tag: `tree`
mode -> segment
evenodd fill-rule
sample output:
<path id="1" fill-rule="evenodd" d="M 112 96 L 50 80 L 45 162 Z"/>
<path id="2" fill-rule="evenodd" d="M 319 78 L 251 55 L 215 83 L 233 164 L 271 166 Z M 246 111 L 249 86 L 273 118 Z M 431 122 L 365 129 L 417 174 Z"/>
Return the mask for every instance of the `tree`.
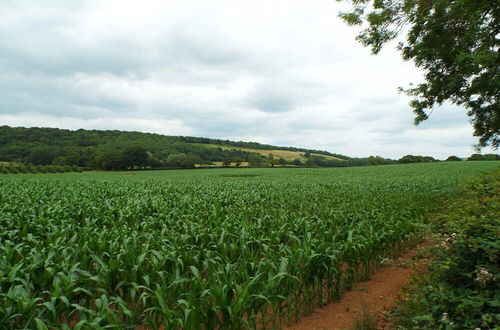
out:
<path id="1" fill-rule="evenodd" d="M 33 149 L 29 155 L 28 157 L 28 161 L 32 164 L 37 165 L 46 165 L 51 164 L 55 157 L 56 157 L 56 153 L 55 150 L 49 147 L 38 147 L 34 149 Z"/>
<path id="2" fill-rule="evenodd" d="M 370 156 L 368 159 L 368 164 L 371 165 L 384 165 L 385 163 L 385 159 L 379 156 Z"/>
<path id="3" fill-rule="evenodd" d="M 432 158 L 434 157 L 426 156 L 421 156 L 408 155 L 404 156 L 397 161 L 400 163 L 406 164 L 409 163 L 421 163 L 432 162 L 436 162 L 436 159 Z"/>
<path id="4" fill-rule="evenodd" d="M 152 168 L 158 168 L 163 166 L 163 164 L 161 160 L 156 157 L 152 155 L 149 155 L 148 157 L 147 164 Z"/>
<path id="5" fill-rule="evenodd" d="M 315 159 L 310 157 L 310 158 L 307 159 L 305 163 L 306 166 L 315 166 L 317 165 L 315 161 Z"/>
<path id="6" fill-rule="evenodd" d="M 172 167 L 185 167 L 187 163 L 187 155 L 180 153 L 182 154 L 171 154 L 167 157 L 166 162 L 167 166 Z"/>
<path id="7" fill-rule="evenodd" d="M 479 154 L 474 154 L 470 156 L 467 160 L 471 161 L 475 161 L 484 160 L 484 159 L 483 155 Z"/>
<path id="8" fill-rule="evenodd" d="M 241 165 L 243 161 L 244 160 L 240 157 L 236 157 L 233 159 L 233 163 L 234 162 L 236 167 L 242 166 Z"/>
<path id="9" fill-rule="evenodd" d="M 126 165 L 123 160 L 123 153 L 120 151 L 111 151 L 107 152 L 101 152 L 96 155 L 96 163 L 99 168 L 107 170 L 116 170 L 125 169 Z"/>
<path id="10" fill-rule="evenodd" d="M 493 154 L 486 154 L 483 156 L 484 160 L 498 160 L 500 159 L 499 155 Z"/>
<path id="11" fill-rule="evenodd" d="M 456 156 L 450 156 L 445 160 L 448 161 L 462 161 L 462 159 Z"/>
<path id="12" fill-rule="evenodd" d="M 132 146 L 126 148 L 123 152 L 123 161 L 126 167 L 131 168 L 137 167 L 142 168 L 147 165 L 149 156 L 147 150 L 140 146 Z"/>
<path id="13" fill-rule="evenodd" d="M 250 166 L 257 167 L 261 167 L 266 165 L 267 161 L 267 159 L 260 155 L 255 153 L 251 153 L 253 154 L 249 155 L 248 159 Z"/>
<path id="14" fill-rule="evenodd" d="M 396 38 L 404 30 L 406 34 L 406 41 L 400 42 L 398 48 L 404 60 L 412 60 L 416 66 L 424 71 L 425 82 L 409 88 L 401 90 L 411 97 L 410 105 L 415 115 L 415 125 L 427 119 L 435 106 L 447 101 L 466 108 L 474 128 L 474 135 L 480 138 L 477 148 L 489 145 L 498 148 L 500 141 L 499 137 L 500 125 L 500 53 L 498 49 L 500 45 L 500 1 L 490 0 L 337 0 L 353 3 L 352 12 L 341 13 L 340 17 L 350 25 L 359 25 L 367 23 L 367 27 L 361 31 L 356 39 L 366 46 L 370 46 L 373 54 L 377 54 L 387 42 Z"/>

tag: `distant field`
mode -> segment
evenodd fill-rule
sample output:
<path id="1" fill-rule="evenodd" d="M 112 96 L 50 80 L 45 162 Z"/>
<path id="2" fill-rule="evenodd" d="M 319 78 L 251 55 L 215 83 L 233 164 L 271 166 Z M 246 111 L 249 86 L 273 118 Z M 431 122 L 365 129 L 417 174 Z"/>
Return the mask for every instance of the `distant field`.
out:
<path id="1" fill-rule="evenodd" d="M 317 169 L 293 168 L 199 169 L 189 170 L 0 175 L 0 328 L 68 329 L 68 324 L 82 328 L 132 328 L 140 326 L 157 329 L 279 328 L 329 301 L 335 300 L 356 281 L 365 279 L 383 258 L 396 256 L 417 240 L 426 224 L 425 214 L 436 209 L 441 201 L 461 191 L 459 183 L 481 173 L 499 168 L 500 162 L 489 161 Z"/>
<path id="2" fill-rule="evenodd" d="M 240 147 L 228 146 L 213 144 L 195 144 L 198 145 L 208 147 L 225 149 L 226 150 L 234 149 L 239 150 L 258 153 L 264 156 L 268 156 L 271 152 L 275 158 L 283 158 L 288 161 L 292 161 L 297 158 L 303 160 L 307 158 L 303 156 L 304 152 L 293 151 L 272 149 L 268 149 L 264 150 L 260 149 L 242 148 Z M 311 155 L 325 157 L 323 158 L 329 159 L 342 160 L 336 157 L 319 154 L 311 153 Z"/>

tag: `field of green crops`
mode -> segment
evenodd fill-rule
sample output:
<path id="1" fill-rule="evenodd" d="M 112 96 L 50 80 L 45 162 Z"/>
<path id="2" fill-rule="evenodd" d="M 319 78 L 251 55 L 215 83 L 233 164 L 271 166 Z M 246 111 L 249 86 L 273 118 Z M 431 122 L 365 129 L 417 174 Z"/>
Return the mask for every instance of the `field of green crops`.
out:
<path id="1" fill-rule="evenodd" d="M 321 169 L 222 169 L 206 170 L 0 175 L 0 328 L 110 328 L 123 329 L 136 327 L 174 329 L 209 329 L 278 328 L 337 298 L 356 281 L 367 277 L 383 258 L 397 255 L 416 241 L 426 221 L 425 214 L 436 209 L 440 201 L 459 192 L 458 183 L 478 174 L 498 168 L 499 162 L 490 161 Z"/>

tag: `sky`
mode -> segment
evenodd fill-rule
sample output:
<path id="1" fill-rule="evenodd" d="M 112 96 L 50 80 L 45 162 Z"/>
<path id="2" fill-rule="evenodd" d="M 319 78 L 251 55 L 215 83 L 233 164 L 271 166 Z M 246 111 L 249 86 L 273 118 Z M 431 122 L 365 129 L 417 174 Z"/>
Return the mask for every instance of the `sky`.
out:
<path id="1" fill-rule="evenodd" d="M 477 143 L 465 109 L 447 104 L 433 110 L 429 120 L 417 126 L 413 125 L 413 115 L 408 105 L 409 98 L 396 90 L 422 81 L 422 73 L 410 62 L 404 62 L 392 43 L 376 56 L 354 40 L 359 29 L 345 25 L 337 16 L 345 7 L 333 0 L 232 0 L 195 1 L 191 0 L 74 0 L 70 1 L 26 0 L 0 0 L 0 125 L 16 126 L 130 130 L 163 134 L 206 137 L 318 149 L 355 157 L 375 155 L 397 158 L 407 154 L 427 155 L 443 159 L 450 155 L 467 156 L 474 153 L 473 145 Z"/>

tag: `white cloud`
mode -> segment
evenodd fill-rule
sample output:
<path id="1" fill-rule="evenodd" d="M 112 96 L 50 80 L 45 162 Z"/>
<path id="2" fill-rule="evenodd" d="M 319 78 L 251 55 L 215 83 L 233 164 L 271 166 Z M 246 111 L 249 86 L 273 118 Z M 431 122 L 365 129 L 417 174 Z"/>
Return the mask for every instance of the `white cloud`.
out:
<path id="1" fill-rule="evenodd" d="M 409 153 L 444 157 L 450 154 L 469 155 L 475 141 L 464 110 L 447 105 L 435 111 L 430 120 L 417 128 L 412 125 L 412 115 L 405 96 L 397 93 L 397 87 L 421 80 L 420 73 L 409 63 L 404 63 L 392 47 L 385 48 L 376 58 L 354 40 L 356 32 L 337 19 L 339 4 L 329 0 L 308 1 L 304 0 L 241 1 L 217 0 L 206 2 L 183 0 L 112 1 L 108 0 L 40 1 L 17 0 L 0 4 L 0 123 L 15 126 L 48 126 L 52 127 L 136 130 L 175 135 L 179 134 L 239 140 L 254 140 L 265 143 L 323 149 L 352 156 L 382 155 L 396 158 Z"/>

